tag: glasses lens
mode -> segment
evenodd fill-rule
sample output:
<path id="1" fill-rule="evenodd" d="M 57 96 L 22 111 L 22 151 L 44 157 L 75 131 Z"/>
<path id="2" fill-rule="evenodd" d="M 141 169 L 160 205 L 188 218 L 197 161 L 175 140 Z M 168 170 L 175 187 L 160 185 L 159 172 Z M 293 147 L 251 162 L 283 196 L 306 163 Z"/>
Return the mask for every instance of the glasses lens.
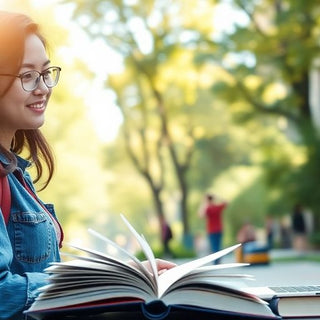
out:
<path id="1" fill-rule="evenodd" d="M 39 73 L 36 71 L 31 71 L 24 73 L 21 77 L 21 82 L 24 89 L 24 90 L 28 91 L 32 91 L 37 87 L 39 80 Z"/>
<path id="2" fill-rule="evenodd" d="M 43 79 L 48 88 L 54 87 L 58 82 L 60 73 L 60 68 L 56 67 L 51 67 L 42 73 L 43 75 Z"/>
<path id="3" fill-rule="evenodd" d="M 41 75 L 42 77 L 44 82 L 47 87 L 50 88 L 54 87 L 58 82 L 61 68 L 57 67 L 51 67 L 47 69 L 44 72 L 40 73 L 38 71 L 34 70 L 27 72 L 23 73 L 20 77 L 23 89 L 26 91 L 32 91 L 36 89 L 39 83 Z"/>

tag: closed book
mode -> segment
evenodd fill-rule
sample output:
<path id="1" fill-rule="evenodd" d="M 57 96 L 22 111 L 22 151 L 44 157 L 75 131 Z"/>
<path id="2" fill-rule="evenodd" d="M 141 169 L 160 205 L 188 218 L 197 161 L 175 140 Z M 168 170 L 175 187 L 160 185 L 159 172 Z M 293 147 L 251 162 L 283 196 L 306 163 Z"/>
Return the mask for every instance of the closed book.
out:
<path id="1" fill-rule="evenodd" d="M 272 298 L 269 302 L 271 309 L 278 315 L 284 318 L 305 318 L 316 317 L 320 318 L 320 296 L 298 296 L 296 297 L 276 297 Z"/>

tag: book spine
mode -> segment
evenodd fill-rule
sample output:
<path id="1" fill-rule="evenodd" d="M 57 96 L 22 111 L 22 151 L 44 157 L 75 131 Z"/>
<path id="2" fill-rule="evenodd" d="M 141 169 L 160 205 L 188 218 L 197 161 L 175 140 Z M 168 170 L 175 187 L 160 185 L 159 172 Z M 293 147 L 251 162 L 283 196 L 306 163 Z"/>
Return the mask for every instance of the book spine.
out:
<path id="1" fill-rule="evenodd" d="M 166 306 L 161 300 L 156 300 L 146 304 L 141 304 L 141 310 L 143 315 L 145 319 L 154 320 L 161 320 L 166 318 L 170 313 L 170 306 Z"/>
<path id="2" fill-rule="evenodd" d="M 273 298 L 268 301 L 270 309 L 276 314 L 276 315 L 281 316 L 279 312 L 279 308 L 278 307 L 280 298 L 276 297 Z"/>

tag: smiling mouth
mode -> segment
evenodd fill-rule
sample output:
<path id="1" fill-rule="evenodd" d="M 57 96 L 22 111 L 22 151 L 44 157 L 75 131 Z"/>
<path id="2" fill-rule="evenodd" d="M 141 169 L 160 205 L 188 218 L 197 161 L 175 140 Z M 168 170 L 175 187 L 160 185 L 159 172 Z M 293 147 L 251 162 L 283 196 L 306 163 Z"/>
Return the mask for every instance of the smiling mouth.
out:
<path id="1" fill-rule="evenodd" d="M 27 105 L 28 108 L 35 110 L 43 110 L 45 107 L 45 103 L 44 101 L 40 103 L 36 103 Z"/>

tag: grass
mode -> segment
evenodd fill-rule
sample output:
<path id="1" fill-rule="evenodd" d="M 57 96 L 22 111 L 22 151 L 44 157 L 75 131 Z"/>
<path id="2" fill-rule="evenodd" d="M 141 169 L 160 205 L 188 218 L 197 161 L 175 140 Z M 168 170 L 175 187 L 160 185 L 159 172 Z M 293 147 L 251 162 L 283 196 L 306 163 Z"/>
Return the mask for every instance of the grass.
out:
<path id="1" fill-rule="evenodd" d="M 320 254 L 307 254 L 305 255 L 296 256 L 286 257 L 282 257 L 272 258 L 272 262 L 298 262 L 296 261 L 303 262 L 320 262 Z"/>

